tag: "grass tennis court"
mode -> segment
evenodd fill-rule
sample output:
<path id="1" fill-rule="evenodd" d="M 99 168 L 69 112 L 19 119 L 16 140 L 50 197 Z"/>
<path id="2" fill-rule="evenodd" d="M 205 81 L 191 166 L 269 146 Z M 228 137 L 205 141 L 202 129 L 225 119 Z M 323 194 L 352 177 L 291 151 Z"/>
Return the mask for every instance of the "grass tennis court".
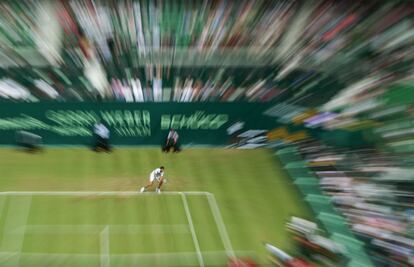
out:
<path id="1" fill-rule="evenodd" d="M 233 255 L 251 257 L 262 263 L 266 261 L 266 254 L 262 245 L 265 240 L 288 250 L 291 245 L 288 235 L 284 230 L 284 224 L 291 215 L 310 217 L 295 189 L 286 176 L 270 150 L 257 150 L 191 149 L 179 154 L 162 154 L 157 148 L 119 148 L 112 154 L 97 154 L 82 148 L 52 148 L 38 154 L 29 154 L 11 149 L 0 149 L 1 187 L 4 193 L 0 193 L 0 266 L 225 266 L 228 257 Z M 162 194 L 136 192 L 147 180 L 150 171 L 160 165 L 165 165 L 167 182 Z"/>

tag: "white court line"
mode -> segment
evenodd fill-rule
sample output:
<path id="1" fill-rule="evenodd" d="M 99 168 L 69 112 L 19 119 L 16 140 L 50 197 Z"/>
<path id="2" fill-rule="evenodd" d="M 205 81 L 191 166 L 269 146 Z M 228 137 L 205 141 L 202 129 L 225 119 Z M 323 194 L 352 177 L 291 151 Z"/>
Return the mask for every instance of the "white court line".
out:
<path id="1" fill-rule="evenodd" d="M 23 257 L 26 262 L 31 262 L 37 266 L 41 266 L 40 264 L 50 263 L 48 266 L 57 266 L 61 263 L 69 260 L 75 267 L 77 262 L 78 264 L 88 262 L 89 264 L 100 260 L 101 255 L 96 253 L 58 253 L 14 252 L 0 252 L 0 261 L 4 262 L 8 262 L 8 259 L 12 259 L 15 257 Z M 110 254 L 112 260 L 120 262 L 128 262 L 128 260 L 132 260 L 134 262 L 144 262 L 149 261 L 154 263 L 154 267 L 159 261 L 164 262 L 176 263 L 185 260 L 187 267 L 191 261 L 191 266 L 194 267 L 198 262 L 196 253 L 193 251 L 188 252 L 168 252 L 146 253 L 130 253 Z M 217 263 L 217 258 L 222 256 L 223 262 L 228 258 L 226 251 L 205 251 L 203 254 L 205 258 L 210 259 Z M 235 251 L 238 255 L 248 257 L 257 257 L 257 251 Z M 259 262 L 260 266 L 267 266 L 267 262 Z M 137 264 L 136 266 L 141 266 Z"/>
<path id="2" fill-rule="evenodd" d="M 201 191 L 189 191 L 185 192 L 177 191 L 171 191 L 163 192 L 160 194 L 154 192 L 150 192 L 140 193 L 136 191 L 7 191 L 5 192 L 0 192 L 0 195 L 25 196 L 102 196 L 137 196 L 160 195 L 203 195 L 207 196 L 208 201 L 214 217 L 216 223 L 227 254 L 230 257 L 236 257 L 227 231 L 216 200 L 214 194 L 209 192 Z"/>
<path id="3" fill-rule="evenodd" d="M 149 233 L 147 232 L 155 233 L 189 233 L 189 226 L 186 224 L 151 224 L 147 225 L 143 224 L 120 224 L 114 225 L 92 224 L 73 225 L 69 224 L 63 225 L 53 225 L 43 224 L 41 225 L 27 225 L 18 227 L 13 230 L 12 229 L 12 233 L 17 233 L 44 234 L 72 234 L 76 233 L 81 234 L 92 234 L 101 233 L 106 226 L 110 226 L 111 233 L 122 234 L 126 233 L 130 234 Z"/>
<path id="4" fill-rule="evenodd" d="M 211 210 L 212 210 L 213 216 L 216 222 L 221 237 L 228 257 L 235 258 L 235 254 L 232 245 L 227 231 L 216 200 L 214 194 L 210 193 L 206 193 Z"/>
<path id="5" fill-rule="evenodd" d="M 3 215 L 3 211 L 5 206 L 5 204 L 7 200 L 7 196 L 0 198 L 0 220 L 2 215 Z"/>
<path id="6" fill-rule="evenodd" d="M 0 195 L 24 196 L 90 196 L 94 195 L 101 196 L 134 196 L 163 195 L 179 195 L 183 193 L 190 195 L 205 195 L 209 194 L 208 192 L 198 191 L 188 191 L 184 192 L 176 191 L 169 191 L 160 193 L 152 192 L 146 192 L 142 193 L 135 191 L 5 191 L 0 193 Z"/>
<path id="7" fill-rule="evenodd" d="M 28 217 L 30 212 L 32 197 L 27 198 L 21 198 L 11 199 L 8 204 L 9 206 L 5 220 L 5 225 L 3 231 L 3 238 L 1 241 L 1 251 L 6 251 L 21 252 L 23 245 L 25 236 L 24 233 L 11 233 L 13 228 L 17 227 L 24 226 L 27 222 Z M 7 266 L 19 266 L 20 256 L 20 252 L 16 257 L 12 257 L 7 263 Z"/>
<path id="8" fill-rule="evenodd" d="M 176 259 L 183 258 L 187 258 L 187 256 L 195 255 L 197 252 L 190 251 L 188 252 L 158 252 L 150 253 L 152 252 L 146 253 L 110 253 L 111 257 L 165 257 L 178 258 Z M 52 253 L 30 252 L 0 252 L 0 257 L 11 257 L 19 255 L 28 256 L 34 256 L 45 257 L 53 255 L 53 256 L 82 257 L 100 257 L 102 254 L 92 253 Z M 202 253 L 205 255 L 212 256 L 223 255 L 227 256 L 227 251 L 206 251 Z M 250 256 L 258 254 L 256 251 L 248 250 L 243 250 L 239 251 L 233 251 L 239 255 Z"/>
<path id="9" fill-rule="evenodd" d="M 109 237 L 109 226 L 106 226 L 102 231 L 100 234 L 100 266 L 103 267 L 110 267 L 110 256 Z"/>
<path id="10" fill-rule="evenodd" d="M 196 249 L 197 256 L 200 266 L 200 267 L 204 267 L 204 262 L 199 245 L 199 244 L 196 233 L 195 232 L 194 226 L 189 208 L 186 197 L 184 193 L 181 193 L 181 195 L 185 211 L 188 220 L 189 226 L 190 224 L 190 229 L 194 245 Z"/>

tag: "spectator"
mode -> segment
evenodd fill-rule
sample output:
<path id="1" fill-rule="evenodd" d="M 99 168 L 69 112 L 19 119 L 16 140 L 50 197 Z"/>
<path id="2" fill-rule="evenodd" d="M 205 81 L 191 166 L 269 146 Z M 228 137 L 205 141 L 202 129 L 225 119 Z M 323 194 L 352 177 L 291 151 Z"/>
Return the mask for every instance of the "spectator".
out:
<path id="1" fill-rule="evenodd" d="M 42 142 L 42 137 L 33 133 L 25 131 L 18 131 L 16 134 L 16 141 L 18 145 L 24 148 L 28 151 L 30 152 L 34 152 L 40 149 L 40 146 Z"/>
<path id="2" fill-rule="evenodd" d="M 94 150 L 97 152 L 103 151 L 106 152 L 110 152 L 109 140 L 110 136 L 110 132 L 106 126 L 100 122 L 99 122 L 94 125 L 95 145 Z"/>
<path id="3" fill-rule="evenodd" d="M 177 132 L 173 129 L 170 129 L 165 143 L 163 147 L 163 151 L 168 153 L 169 151 L 170 153 L 172 147 L 173 151 L 173 152 L 177 152 L 181 151 L 178 140 L 179 140 L 179 136 Z"/>

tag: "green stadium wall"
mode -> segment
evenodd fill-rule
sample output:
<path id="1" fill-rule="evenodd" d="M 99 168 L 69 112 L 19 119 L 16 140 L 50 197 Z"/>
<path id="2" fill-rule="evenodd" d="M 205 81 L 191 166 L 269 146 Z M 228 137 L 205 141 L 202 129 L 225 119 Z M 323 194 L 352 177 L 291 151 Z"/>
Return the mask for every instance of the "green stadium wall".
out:
<path id="1" fill-rule="evenodd" d="M 238 120 L 245 121 L 245 130 L 254 129 L 270 129 L 279 126 L 275 119 L 262 113 L 273 104 L 267 103 L 107 103 L 87 102 L 77 103 L 41 102 L 37 103 L 0 103 L 0 144 L 14 144 L 17 131 L 24 130 L 41 136 L 44 144 L 88 145 L 93 142 L 93 124 L 99 120 L 108 126 L 111 132 L 111 143 L 118 145 L 158 145 L 164 140 L 170 127 L 178 130 L 182 144 L 193 144 L 224 145 L 228 143 L 229 137 L 226 131 L 228 127 Z"/>

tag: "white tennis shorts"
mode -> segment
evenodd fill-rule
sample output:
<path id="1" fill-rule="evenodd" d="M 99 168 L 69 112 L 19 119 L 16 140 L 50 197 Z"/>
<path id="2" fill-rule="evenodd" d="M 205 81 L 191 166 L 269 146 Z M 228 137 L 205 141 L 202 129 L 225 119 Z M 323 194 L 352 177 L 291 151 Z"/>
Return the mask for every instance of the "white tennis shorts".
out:
<path id="1" fill-rule="evenodd" d="M 149 179 L 151 183 L 152 182 L 155 180 L 160 181 L 160 177 L 156 178 L 158 177 L 155 177 L 155 175 L 151 174 Z"/>

